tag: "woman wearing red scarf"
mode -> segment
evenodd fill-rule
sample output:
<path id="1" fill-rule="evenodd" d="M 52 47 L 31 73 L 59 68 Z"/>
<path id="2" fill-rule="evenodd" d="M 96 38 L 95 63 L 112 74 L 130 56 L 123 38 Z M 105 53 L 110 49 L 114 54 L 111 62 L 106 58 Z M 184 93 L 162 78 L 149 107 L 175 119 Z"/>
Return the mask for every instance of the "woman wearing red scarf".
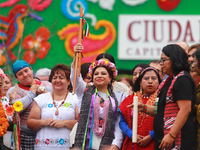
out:
<path id="1" fill-rule="evenodd" d="M 157 92 L 156 92 L 160 82 L 161 82 L 158 71 L 154 68 L 152 67 L 148 67 L 143 70 L 140 74 L 140 75 L 136 81 L 134 87 L 134 91 L 136 91 L 135 95 L 134 94 L 127 97 L 121 104 L 119 108 L 121 113 L 120 127 L 123 132 L 125 133 L 126 137 L 126 138 L 123 144 L 122 150 L 130 149 L 141 150 L 154 150 L 154 141 L 152 140 L 154 135 L 153 134 L 153 117 L 148 115 L 143 112 L 139 112 L 138 115 L 138 126 L 137 139 L 137 143 L 132 144 L 132 139 L 131 141 L 132 135 L 132 123 L 133 111 L 130 107 L 128 108 L 127 106 L 133 103 L 133 99 L 136 94 L 138 98 L 138 102 L 143 103 L 141 104 L 146 104 L 154 106 L 155 104 L 155 100 L 157 96 Z"/>

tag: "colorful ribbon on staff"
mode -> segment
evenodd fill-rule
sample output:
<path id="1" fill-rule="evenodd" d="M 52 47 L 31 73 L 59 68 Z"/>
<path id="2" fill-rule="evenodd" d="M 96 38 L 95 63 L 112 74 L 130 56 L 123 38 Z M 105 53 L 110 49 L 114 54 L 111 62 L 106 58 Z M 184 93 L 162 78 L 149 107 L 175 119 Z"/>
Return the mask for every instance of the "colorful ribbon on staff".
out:
<path id="1" fill-rule="evenodd" d="M 89 24 L 87 22 L 84 17 L 79 18 L 82 19 L 82 21 L 83 23 L 82 24 L 82 28 L 85 30 L 85 34 L 84 35 L 85 37 L 89 36 Z M 83 39 L 83 32 L 82 32 L 82 39 Z M 85 29 L 84 29 L 84 24 L 85 24 Z M 82 30 L 83 31 L 83 30 Z"/>

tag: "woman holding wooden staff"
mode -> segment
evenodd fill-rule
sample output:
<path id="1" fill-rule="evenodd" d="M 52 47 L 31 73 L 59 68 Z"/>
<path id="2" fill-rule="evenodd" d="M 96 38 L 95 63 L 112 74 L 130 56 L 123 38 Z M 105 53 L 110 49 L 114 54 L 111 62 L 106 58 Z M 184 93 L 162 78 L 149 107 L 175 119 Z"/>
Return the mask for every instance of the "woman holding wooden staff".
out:
<path id="1" fill-rule="evenodd" d="M 128 150 L 132 149 L 137 150 L 154 150 L 154 143 L 153 139 L 154 135 L 152 129 L 153 131 L 153 117 L 148 115 L 143 112 L 139 112 L 138 115 L 138 124 L 136 124 L 137 128 L 137 139 L 136 143 L 132 144 L 132 135 L 133 111 L 135 111 L 130 108 L 127 108 L 127 106 L 133 103 L 133 99 L 138 98 L 138 102 L 145 105 L 147 104 L 153 106 L 154 106 L 157 95 L 157 89 L 161 80 L 158 72 L 155 68 L 151 67 L 148 67 L 142 70 L 140 74 L 134 85 L 134 91 L 136 91 L 134 95 L 129 95 L 121 104 L 119 108 L 121 113 L 120 127 L 126 136 L 126 138 L 123 144 L 122 149 L 123 150 Z"/>
<path id="2" fill-rule="evenodd" d="M 89 73 L 92 77 L 93 85 L 88 87 L 88 88 L 84 93 L 85 87 L 85 82 L 82 80 L 77 80 L 78 86 L 81 91 L 78 91 L 83 95 L 79 95 L 80 99 L 82 96 L 82 101 L 77 130 L 76 134 L 74 147 L 84 149 L 105 149 L 109 149 L 116 150 L 120 149 L 123 141 L 123 135 L 119 127 L 120 115 L 118 111 L 118 107 L 125 96 L 122 92 L 112 92 L 112 82 L 117 75 L 117 71 L 114 64 L 105 60 L 100 60 L 94 62 L 89 69 Z"/>
<path id="3" fill-rule="evenodd" d="M 77 66 L 78 68 L 76 68 L 75 63 L 77 58 L 74 55 L 73 63 L 72 61 L 71 67 L 71 71 L 70 78 L 72 82 L 73 88 L 75 84 L 74 81 L 74 77 L 76 77 L 76 81 L 75 92 L 79 101 L 79 111 L 81 107 L 82 98 L 84 94 L 84 92 L 87 88 L 89 86 L 93 84 L 92 81 L 89 84 L 84 82 L 83 78 L 80 76 L 78 76 L 79 67 L 80 66 Z M 128 92 L 129 94 L 129 90 L 128 86 L 123 83 L 118 82 L 114 80 L 113 79 L 112 84 L 113 92 L 117 91 L 125 93 L 126 96 L 127 94 Z M 96 57 L 96 61 L 101 60 L 105 60 L 114 64 L 115 66 L 115 61 L 113 56 L 108 53 L 101 53 Z M 82 53 L 82 51 L 84 48 L 82 44 L 81 43 L 77 43 L 74 47 L 74 53 Z M 75 73 L 75 69 L 78 69 L 77 70 Z M 74 74 L 76 73 L 76 75 Z"/>
<path id="4" fill-rule="evenodd" d="M 82 6 L 80 9 L 80 13 L 79 26 L 78 39 L 78 43 L 82 43 L 83 25 L 82 27 L 83 23 L 83 19 L 84 13 Z M 75 62 L 75 66 L 74 68 L 75 74 L 77 74 L 77 70 L 78 72 L 78 74 L 80 78 L 81 67 L 79 69 L 79 71 L 78 71 L 78 66 L 81 66 L 81 56 L 81 52 L 77 52 L 75 53 L 74 54 L 75 59 L 76 57 L 74 64 Z M 76 78 L 76 76 L 75 76 L 73 80 L 73 83 L 75 83 L 73 87 L 72 88 L 72 94 L 75 94 Z"/>
<path id="5" fill-rule="evenodd" d="M 170 149 L 177 150 L 196 150 L 197 133 L 196 126 L 194 120 L 195 114 L 196 88 L 194 81 L 189 73 L 189 65 L 187 61 L 188 57 L 186 53 L 180 46 L 173 44 L 164 47 L 162 50 L 160 63 L 162 67 L 163 73 L 167 74 L 169 77 L 159 85 L 158 92 L 159 99 L 157 113 L 154 118 L 155 150 L 166 150 Z M 147 114 L 154 115 L 154 106 L 139 104 L 137 109 L 142 112 L 146 111 Z"/>

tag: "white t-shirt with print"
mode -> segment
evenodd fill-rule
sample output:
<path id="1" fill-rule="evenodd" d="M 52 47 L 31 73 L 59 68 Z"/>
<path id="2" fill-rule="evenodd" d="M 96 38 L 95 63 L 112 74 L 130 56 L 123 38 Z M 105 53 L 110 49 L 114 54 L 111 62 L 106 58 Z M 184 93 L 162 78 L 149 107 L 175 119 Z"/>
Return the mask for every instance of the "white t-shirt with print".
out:
<path id="1" fill-rule="evenodd" d="M 75 109 L 78 105 L 78 100 L 76 96 L 71 94 L 73 93 L 69 93 L 63 105 L 58 108 L 59 113 L 56 117 L 55 113 L 57 109 L 55 108 L 53 104 L 53 100 L 50 94 L 51 93 L 45 93 L 40 95 L 33 99 L 37 102 L 37 103 L 41 110 L 41 119 L 45 119 L 52 118 L 58 120 L 75 120 Z M 49 127 L 50 126 L 46 127 L 43 127 L 37 132 L 35 146 L 35 150 L 40 150 L 38 149 L 47 150 L 52 149 L 56 150 L 69 149 L 70 145 L 70 134 L 71 130 L 65 127 L 61 128 Z M 57 107 L 64 101 L 62 100 L 60 101 L 55 101 Z"/>

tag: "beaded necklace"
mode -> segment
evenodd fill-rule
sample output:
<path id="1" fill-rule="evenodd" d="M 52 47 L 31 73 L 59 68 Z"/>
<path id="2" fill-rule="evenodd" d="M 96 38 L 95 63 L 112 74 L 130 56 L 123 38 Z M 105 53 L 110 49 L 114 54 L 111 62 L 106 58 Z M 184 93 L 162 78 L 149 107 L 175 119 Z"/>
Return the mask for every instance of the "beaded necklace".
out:
<path id="1" fill-rule="evenodd" d="M 56 104 L 54 98 L 54 92 L 52 92 L 52 94 L 53 104 L 56 109 L 55 115 L 57 116 L 59 113 L 58 108 L 63 105 L 68 94 L 68 90 L 64 99 L 61 104 L 57 107 L 56 108 Z"/>
<path id="2" fill-rule="evenodd" d="M 155 101 L 157 96 L 157 92 L 152 93 L 150 96 L 146 96 L 141 94 L 140 92 L 136 92 L 136 96 L 138 96 L 138 102 L 143 103 L 143 98 L 147 98 L 148 99 L 146 103 L 148 105 L 154 106 L 155 105 Z M 140 128 L 143 124 L 143 122 L 145 118 L 149 116 L 149 115 L 143 112 L 138 112 L 138 116 L 141 116 L 142 118 L 140 125 L 137 127 Z"/>

